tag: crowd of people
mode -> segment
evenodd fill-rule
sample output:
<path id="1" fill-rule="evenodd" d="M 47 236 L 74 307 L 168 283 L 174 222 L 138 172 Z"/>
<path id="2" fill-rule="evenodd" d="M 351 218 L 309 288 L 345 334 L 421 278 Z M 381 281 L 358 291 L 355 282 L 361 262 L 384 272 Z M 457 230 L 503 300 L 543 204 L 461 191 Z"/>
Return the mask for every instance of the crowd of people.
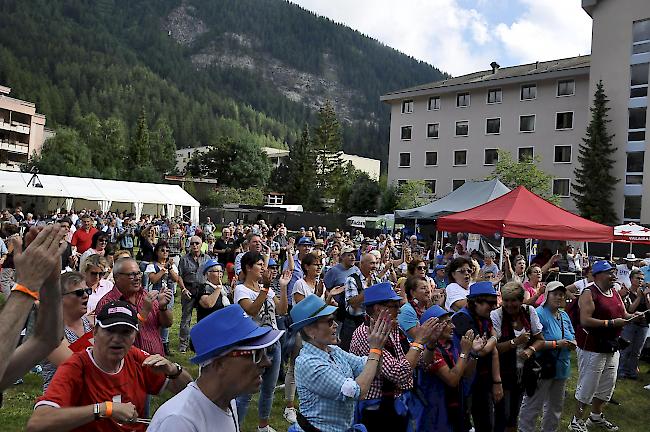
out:
<path id="1" fill-rule="evenodd" d="M 573 350 L 577 351 L 578 372 L 574 414 L 568 426 L 571 431 L 619 430 L 604 414 L 604 406 L 611 400 L 617 379 L 638 379 L 638 363 L 647 337 L 650 290 L 645 284 L 650 265 L 630 254 L 618 265 L 606 259 L 593 260 L 566 244 L 554 254 L 546 248 L 531 260 L 516 248 L 469 250 L 463 233 L 427 245 L 416 236 L 381 234 L 369 237 L 339 229 L 303 227 L 291 234 L 283 223 L 226 224 L 218 227 L 208 218 L 201 224 L 144 215 L 138 220 L 127 214 L 74 211 L 36 219 L 19 208 L 3 211 L 0 238 L 0 285 L 5 299 L 0 319 L 0 392 L 17 381 L 36 365 L 43 379 L 43 394 L 37 400 L 26 430 L 67 430 L 238 431 L 256 393 L 258 432 L 272 432 L 283 426 L 269 424 L 277 384 L 284 382 L 284 427 L 293 432 L 389 431 L 534 431 L 541 420 L 542 431 L 558 431 Z M 182 366 L 167 359 L 173 351 L 192 352 L 191 362 L 200 366 L 195 380 Z M 169 333 L 176 309 L 180 308 L 178 346 L 171 346 Z M 153 413 L 152 397 L 168 391 L 175 395 Z M 576 282 L 564 285 L 556 275 L 574 273 Z"/>

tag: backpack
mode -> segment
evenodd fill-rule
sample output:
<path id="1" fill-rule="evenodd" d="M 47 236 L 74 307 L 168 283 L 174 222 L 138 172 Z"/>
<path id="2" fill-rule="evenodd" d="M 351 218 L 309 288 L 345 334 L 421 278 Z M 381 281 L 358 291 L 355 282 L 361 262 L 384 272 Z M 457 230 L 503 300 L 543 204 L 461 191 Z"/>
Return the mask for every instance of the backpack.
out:
<path id="1" fill-rule="evenodd" d="M 343 322 L 347 315 L 347 305 L 345 299 L 345 291 L 342 293 L 334 296 L 334 300 L 338 303 L 338 307 L 335 313 L 335 317 L 338 322 Z M 349 276 L 355 280 L 357 287 L 359 295 L 364 289 L 363 284 L 360 277 L 358 273 L 353 273 Z"/>

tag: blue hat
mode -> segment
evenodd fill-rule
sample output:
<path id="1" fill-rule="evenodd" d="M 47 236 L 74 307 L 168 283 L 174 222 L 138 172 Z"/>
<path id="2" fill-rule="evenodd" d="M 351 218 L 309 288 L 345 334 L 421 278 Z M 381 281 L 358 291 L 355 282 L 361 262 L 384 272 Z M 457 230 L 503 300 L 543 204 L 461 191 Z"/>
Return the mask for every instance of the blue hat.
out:
<path id="1" fill-rule="evenodd" d="M 435 270 L 438 271 L 436 270 L 446 269 L 446 266 L 441 264 L 439 264 L 435 266 Z"/>
<path id="2" fill-rule="evenodd" d="M 313 245 L 311 238 L 304 236 L 306 237 L 301 237 L 298 241 L 297 245 Z"/>
<path id="3" fill-rule="evenodd" d="M 390 282 L 384 282 L 382 283 L 376 284 L 364 290 L 364 305 L 368 306 L 379 303 L 390 301 L 399 301 L 403 298 L 397 294 L 392 288 Z"/>
<path id="4" fill-rule="evenodd" d="M 592 275 L 596 275 L 598 273 L 605 272 L 609 271 L 614 268 L 607 260 L 599 260 L 601 261 L 596 261 L 592 266 Z"/>
<path id="5" fill-rule="evenodd" d="M 271 266 L 278 266 L 278 264 L 275 259 L 271 258 L 269 258 L 268 264 L 269 268 Z"/>
<path id="6" fill-rule="evenodd" d="M 423 324 L 430 318 L 439 318 L 447 315 L 451 315 L 453 313 L 444 309 L 438 305 L 433 305 L 424 312 L 420 319 L 420 323 Z"/>
<path id="7" fill-rule="evenodd" d="M 314 294 L 310 294 L 297 304 L 294 305 L 290 312 L 293 323 L 291 327 L 292 330 L 298 330 L 322 317 L 328 316 L 334 313 L 337 309 L 337 307 L 325 304 L 325 302 L 319 297 Z"/>
<path id="8" fill-rule="evenodd" d="M 476 282 L 470 286 L 469 294 L 466 298 L 473 298 L 478 296 L 485 295 L 496 296 L 497 294 L 491 282 L 487 281 L 480 282 Z"/>
<path id="9" fill-rule="evenodd" d="M 200 364 L 232 349 L 239 347 L 247 349 L 258 349 L 268 347 L 277 341 L 285 331 L 273 330 L 267 326 L 261 327 L 238 305 L 230 305 L 208 315 L 190 329 L 190 336 L 197 355 L 190 360 L 196 364 Z"/>
<path id="10" fill-rule="evenodd" d="M 205 275 L 209 269 L 213 267 L 218 265 L 222 267 L 223 269 L 223 265 L 215 259 L 211 259 L 207 261 L 206 261 L 203 266 L 202 269 L 202 274 Z"/>

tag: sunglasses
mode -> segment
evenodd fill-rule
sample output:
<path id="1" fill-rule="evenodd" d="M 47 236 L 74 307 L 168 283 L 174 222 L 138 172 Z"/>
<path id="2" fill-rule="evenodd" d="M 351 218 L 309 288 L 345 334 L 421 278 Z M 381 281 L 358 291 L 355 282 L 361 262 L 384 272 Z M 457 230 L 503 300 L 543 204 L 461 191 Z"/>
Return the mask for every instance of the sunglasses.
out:
<path id="1" fill-rule="evenodd" d="M 417 270 L 426 270 L 426 266 L 417 266 Z"/>
<path id="2" fill-rule="evenodd" d="M 106 239 L 100 239 L 99 238 L 98 243 L 106 243 L 109 241 Z"/>
<path id="3" fill-rule="evenodd" d="M 159 251 L 165 253 L 163 252 L 168 252 L 171 250 L 167 249 L 159 249 Z"/>
<path id="4" fill-rule="evenodd" d="M 89 297 L 92 293 L 92 289 L 90 288 L 79 288 L 79 289 L 68 292 L 63 295 L 75 294 L 76 296 L 82 298 L 86 293 Z"/>
<path id="5" fill-rule="evenodd" d="M 126 273 L 121 272 L 119 273 L 118 274 L 126 276 L 130 279 L 136 279 L 141 277 L 142 276 L 142 272 L 140 271 L 136 272 Z"/>
<path id="6" fill-rule="evenodd" d="M 202 243 L 200 242 L 191 242 L 190 245 L 199 245 Z"/>
<path id="7" fill-rule="evenodd" d="M 96 277 L 99 276 L 101 277 L 105 275 L 106 274 L 105 270 L 104 272 L 90 272 L 91 275 Z"/>
<path id="8" fill-rule="evenodd" d="M 237 350 L 233 351 L 228 354 L 229 357 L 237 357 L 252 356 L 253 363 L 257 364 L 261 363 L 262 359 L 267 356 L 267 351 L 266 347 L 261 349 L 253 350 Z"/>

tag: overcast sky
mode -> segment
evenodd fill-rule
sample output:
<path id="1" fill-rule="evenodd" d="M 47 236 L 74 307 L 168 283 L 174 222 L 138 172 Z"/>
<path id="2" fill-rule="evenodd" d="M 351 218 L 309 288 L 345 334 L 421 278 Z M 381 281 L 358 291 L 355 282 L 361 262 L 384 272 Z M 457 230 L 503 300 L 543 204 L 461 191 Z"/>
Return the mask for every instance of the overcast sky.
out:
<path id="1" fill-rule="evenodd" d="M 504 66 L 590 54 L 591 18 L 581 9 L 581 0 L 289 0 L 305 8 L 355 29 L 409 55 L 427 62 L 455 76 L 487 69 L 493 60 Z"/>

